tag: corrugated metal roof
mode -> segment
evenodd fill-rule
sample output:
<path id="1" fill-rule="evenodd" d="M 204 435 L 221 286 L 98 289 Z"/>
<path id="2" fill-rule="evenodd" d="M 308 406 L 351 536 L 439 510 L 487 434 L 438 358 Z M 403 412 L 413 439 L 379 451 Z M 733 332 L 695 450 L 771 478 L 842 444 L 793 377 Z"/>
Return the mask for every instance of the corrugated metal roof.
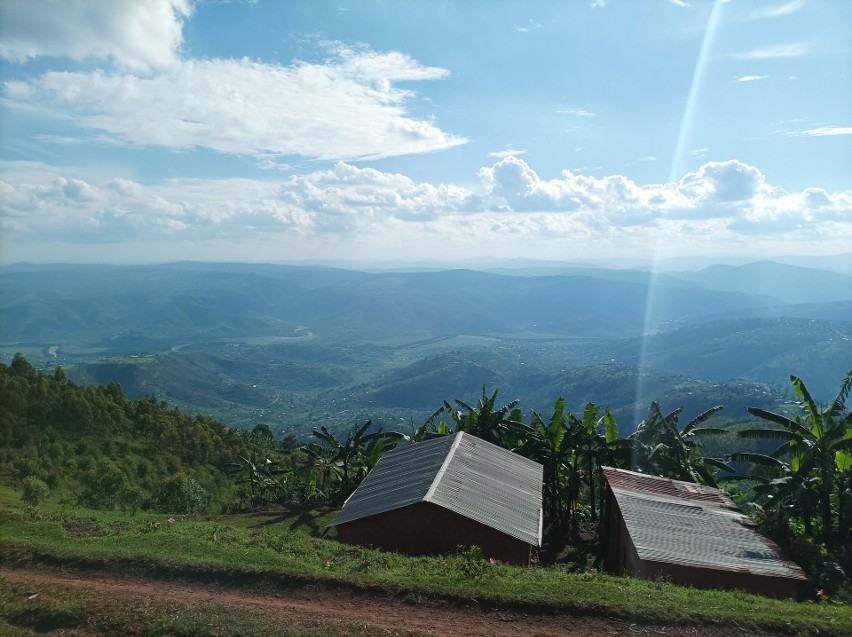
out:
<path id="1" fill-rule="evenodd" d="M 617 502 L 631 539 L 641 560 L 671 563 L 680 565 L 802 580 L 806 579 L 804 572 L 794 563 L 783 560 L 776 545 L 756 532 L 752 521 L 740 511 L 727 496 L 716 488 L 610 468 L 604 468 L 604 474 Z"/>
<path id="2" fill-rule="evenodd" d="M 416 444 L 403 446 L 386 453 L 346 502 L 338 515 L 331 524 L 337 525 L 421 502 L 430 502 L 536 546 L 541 544 L 542 508 L 542 483 L 543 469 L 541 465 L 462 431 L 454 436 L 447 436 Z"/>

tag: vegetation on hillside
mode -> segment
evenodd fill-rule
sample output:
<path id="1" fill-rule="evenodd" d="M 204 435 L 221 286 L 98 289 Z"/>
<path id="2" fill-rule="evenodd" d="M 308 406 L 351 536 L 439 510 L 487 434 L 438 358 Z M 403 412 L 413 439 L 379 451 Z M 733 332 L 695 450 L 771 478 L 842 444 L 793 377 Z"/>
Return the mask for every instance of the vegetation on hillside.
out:
<path id="1" fill-rule="evenodd" d="M 519 633 L 527 632 L 539 619 L 554 615 L 595 616 L 627 622 L 633 632 L 670 633 L 692 632 L 692 627 L 709 626 L 704 635 L 731 633 L 848 636 L 852 622 L 847 606 L 832 603 L 802 604 L 735 592 L 696 590 L 667 583 L 612 577 L 591 568 L 577 573 L 562 567 L 526 568 L 485 561 L 477 550 L 466 550 L 455 555 L 416 558 L 343 544 L 319 534 L 332 512 L 282 511 L 222 516 L 176 516 L 171 523 L 164 515 L 141 513 L 134 515 L 83 510 L 62 514 L 51 509 L 32 520 L 5 489 L 0 489 L 0 560 L 9 568 L 50 567 L 95 572 L 99 581 L 120 573 L 169 582 L 198 583 L 198 600 L 215 600 L 220 586 L 230 584 L 250 594 L 290 598 L 305 590 L 312 600 L 326 592 L 330 605 L 346 602 L 340 593 L 355 590 L 359 607 L 375 599 L 403 600 L 412 615 L 424 607 L 472 608 L 480 622 L 483 609 L 491 609 Z M 32 626 L 36 618 L 57 629 L 85 628 L 89 617 L 103 617 L 103 613 L 85 611 L 93 605 L 75 596 L 70 607 L 51 607 L 55 596 L 43 594 L 32 600 L 33 589 L 12 592 L 0 576 L 0 634 L 5 622 L 17 626 Z M 173 611 L 161 617 L 167 629 L 134 634 L 227 635 L 269 635 L 243 624 L 243 618 L 218 612 L 211 616 Z M 109 616 L 114 628 L 93 633 L 127 634 L 120 623 L 147 604 L 133 603 Z M 71 620 L 56 626 L 60 618 Z M 387 634 L 379 629 L 369 634 Z"/>
<path id="2" fill-rule="evenodd" d="M 782 545 L 793 553 L 830 594 L 850 595 L 842 568 L 850 568 L 852 528 L 852 418 L 844 405 L 852 384 L 852 373 L 847 374 L 833 403 L 819 407 L 800 379 L 792 377 L 802 413 L 780 414 L 756 407 L 751 413 L 776 425 L 772 428 L 749 428 L 739 431 L 744 450 L 723 456 L 708 453 L 714 438 L 732 435 L 730 430 L 705 425 L 722 407 L 709 408 L 681 427 L 681 408 L 666 413 L 653 401 L 644 420 L 625 436 L 609 410 L 589 401 L 578 415 L 567 409 L 564 398 L 557 399 L 550 415 L 524 414 L 515 399 L 501 405 L 498 391 L 483 393 L 476 403 L 446 400 L 424 425 L 405 434 L 374 427 L 369 420 L 340 435 L 325 426 L 314 431 L 309 441 L 276 437 L 267 425 L 259 424 L 249 431 L 231 429 L 206 416 L 190 416 L 151 397 L 129 401 L 117 384 L 81 387 L 69 381 L 59 366 L 51 376 L 37 371 L 19 354 L 9 366 L 0 363 L 0 479 L 17 487 L 34 515 L 49 492 L 67 507 L 174 512 L 223 512 L 271 505 L 339 505 L 366 475 L 384 451 L 397 445 L 464 430 L 541 463 L 544 467 L 544 500 L 549 539 L 576 544 L 597 530 L 603 489 L 602 466 L 614 466 L 713 486 L 729 480 L 737 498 Z M 758 437 L 782 443 L 763 454 L 750 451 L 748 445 Z M 731 462 L 755 464 L 752 472 L 736 474 Z M 581 571 L 595 565 L 593 556 L 574 565 Z"/>

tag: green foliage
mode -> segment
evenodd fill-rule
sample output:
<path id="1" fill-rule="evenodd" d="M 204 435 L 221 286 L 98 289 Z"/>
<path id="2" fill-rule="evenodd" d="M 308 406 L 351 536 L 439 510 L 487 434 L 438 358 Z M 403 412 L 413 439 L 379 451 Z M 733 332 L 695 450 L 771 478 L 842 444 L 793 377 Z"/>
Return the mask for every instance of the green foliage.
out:
<path id="1" fill-rule="evenodd" d="M 417 438 L 422 438 L 437 435 L 446 435 L 452 432 L 466 432 L 489 442 L 511 448 L 514 440 L 511 431 L 513 427 L 522 426 L 523 414 L 517 407 L 520 401 L 516 399 L 502 406 L 497 407 L 498 388 L 490 397 L 487 393 L 484 385 L 481 396 L 475 407 L 461 400 L 455 399 L 455 407 L 447 401 L 431 416 L 427 422 L 417 433 Z M 444 413 L 449 415 L 454 424 L 452 428 L 443 420 L 436 425 L 435 420 Z"/>
<path id="2" fill-rule="evenodd" d="M 471 546 L 467 547 L 460 545 L 458 548 L 458 558 L 455 563 L 457 569 L 464 577 L 476 580 L 480 579 L 488 571 L 489 563 L 485 558 L 480 547 L 476 546 Z"/>
<path id="3" fill-rule="evenodd" d="M 740 437 L 766 439 L 780 443 L 771 454 L 740 453 L 731 455 L 732 459 L 770 467 L 775 471 L 771 477 L 755 476 L 761 483 L 754 489 L 774 511 L 779 518 L 786 517 L 787 507 L 794 507 L 801 512 L 806 535 L 814 535 L 813 517 L 816 512 L 820 523 L 822 541 L 830 548 L 834 548 L 836 539 L 852 537 L 852 514 L 849 509 L 852 484 L 852 412 L 846 409 L 845 402 L 852 387 L 852 371 L 846 373 L 835 399 L 827 405 L 819 405 L 813 398 L 802 380 L 794 375 L 789 378 L 799 399 L 800 414 L 790 415 L 773 412 L 758 408 L 749 408 L 750 413 L 775 425 L 770 428 L 755 428 L 739 431 Z"/>
<path id="4" fill-rule="evenodd" d="M 727 433 L 725 429 L 700 427 L 703 423 L 716 413 L 723 409 L 721 405 L 707 410 L 692 420 L 681 430 L 678 423 L 681 407 L 664 416 L 657 402 L 652 402 L 648 417 L 639 424 L 635 432 L 629 436 L 632 468 L 655 475 L 717 487 L 716 474 L 720 469 L 733 474 L 734 470 L 720 459 L 708 458 L 701 453 L 701 445 L 699 441 L 702 436 L 723 435 Z"/>
<path id="5" fill-rule="evenodd" d="M 339 438 L 324 426 L 313 432 L 314 441 L 302 448 L 308 458 L 311 473 L 316 472 L 319 488 L 330 502 L 339 502 L 346 498 L 363 479 L 380 458 L 382 453 L 393 448 L 408 437 L 398 432 L 377 430 L 371 432 L 373 422 L 369 420 L 364 424 L 353 428 L 343 437 Z"/>
<path id="6" fill-rule="evenodd" d="M 38 371 L 18 354 L 9 367 L 0 362 L 0 480 L 15 481 L 32 476 L 44 482 L 65 501 L 73 500 L 84 506 L 132 511 L 165 507 L 177 512 L 232 509 L 237 498 L 233 484 L 223 473 L 228 464 L 262 451 L 278 462 L 286 454 L 262 427 L 251 434 L 230 429 L 206 416 L 190 416 L 151 396 L 138 400 L 128 400 L 116 382 L 103 387 L 79 386 L 68 380 L 61 367 L 49 375 Z"/>
<path id="7" fill-rule="evenodd" d="M 22 492 L 21 499 L 26 505 L 35 509 L 41 505 L 47 497 L 50 491 L 49 487 L 45 482 L 38 478 L 33 476 L 29 476 L 22 481 Z"/>
<path id="8" fill-rule="evenodd" d="M 247 506 L 258 506 L 276 501 L 281 496 L 287 480 L 281 476 L 284 472 L 277 463 L 264 455 L 259 456 L 255 455 L 250 458 L 240 456 L 237 461 L 227 465 L 227 470 L 230 475 L 237 478 L 237 483 L 247 486 L 248 490 L 245 496 Z"/>
<path id="9" fill-rule="evenodd" d="M 196 480 L 183 472 L 179 472 L 170 476 L 163 481 L 157 497 L 158 508 L 163 511 L 184 514 L 196 512 L 205 508 L 206 502 L 206 491 Z"/>

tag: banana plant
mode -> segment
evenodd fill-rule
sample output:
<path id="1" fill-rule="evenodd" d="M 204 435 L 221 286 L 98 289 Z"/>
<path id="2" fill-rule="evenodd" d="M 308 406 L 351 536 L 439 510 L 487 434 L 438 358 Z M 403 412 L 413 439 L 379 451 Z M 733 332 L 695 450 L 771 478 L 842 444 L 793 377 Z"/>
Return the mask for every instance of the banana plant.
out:
<path id="1" fill-rule="evenodd" d="M 675 479 L 718 487 L 715 475 L 719 470 L 734 473 L 734 469 L 724 460 L 704 456 L 701 452 L 700 437 L 705 436 L 727 434 L 727 430 L 721 428 L 701 427 L 703 423 L 724 408 L 720 405 L 710 408 L 694 418 L 681 430 L 679 426 L 679 417 L 683 408 L 679 408 L 666 415 L 662 414 L 659 403 L 651 402 L 648 417 L 640 423 L 635 432 L 629 437 L 632 447 L 632 466 L 637 470 Z"/>
<path id="2" fill-rule="evenodd" d="M 237 483 L 249 485 L 249 497 L 252 504 L 256 504 L 265 500 L 268 496 L 281 490 L 284 485 L 283 475 L 286 471 L 279 468 L 276 462 L 268 458 L 238 456 L 238 462 L 227 463 L 226 468 L 231 475 L 238 476 Z"/>
<path id="3" fill-rule="evenodd" d="M 498 389 L 489 397 L 483 385 L 482 394 L 475 407 L 457 399 L 454 406 L 447 401 L 435 412 L 430 420 L 433 420 L 442 414 L 447 413 L 456 425 L 452 428 L 454 432 L 464 431 L 485 440 L 511 449 L 520 442 L 511 435 L 512 430 L 523 425 L 523 412 L 517 408 L 519 400 L 513 400 L 501 407 L 497 407 Z"/>
<path id="4" fill-rule="evenodd" d="M 404 434 L 397 432 L 385 432 L 380 429 L 376 431 L 368 433 L 372 426 L 372 421 L 368 420 L 362 426 L 357 426 L 348 432 L 345 438 L 338 438 L 325 426 L 313 431 L 313 436 L 316 440 L 304 448 L 306 453 L 321 467 L 324 488 L 329 477 L 335 477 L 339 483 L 338 496 L 347 497 L 377 461 L 381 454 L 407 438 Z"/>
<path id="5" fill-rule="evenodd" d="M 810 503 L 815 501 L 818 505 L 822 526 L 822 539 L 830 549 L 834 544 L 834 507 L 837 511 L 838 531 L 844 535 L 850 531 L 844 506 L 850 499 L 849 491 L 852 468 L 852 413 L 846 409 L 845 403 L 852 386 L 852 370 L 845 374 L 837 395 L 830 404 L 822 406 L 815 401 L 800 378 L 795 376 L 789 377 L 797 397 L 800 413 L 792 416 L 750 407 L 748 413 L 774 424 L 773 428 L 756 428 L 739 431 L 740 436 L 751 439 L 766 439 L 780 441 L 780 445 L 769 455 L 741 453 L 731 455 L 730 460 L 741 460 L 774 466 L 782 472 L 782 477 L 774 483 L 781 496 L 788 499 L 800 489 L 803 493 L 798 500 L 805 505 L 803 513 L 806 532 L 810 532 Z"/>

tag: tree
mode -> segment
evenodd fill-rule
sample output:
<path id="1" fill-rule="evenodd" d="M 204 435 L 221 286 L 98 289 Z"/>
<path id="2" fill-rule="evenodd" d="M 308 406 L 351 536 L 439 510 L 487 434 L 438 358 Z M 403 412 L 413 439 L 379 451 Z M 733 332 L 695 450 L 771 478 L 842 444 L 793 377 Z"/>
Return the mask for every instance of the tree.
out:
<path id="1" fill-rule="evenodd" d="M 238 477 L 237 483 L 248 485 L 250 504 L 254 506 L 267 500 L 282 489 L 283 485 L 280 477 L 283 473 L 275 461 L 267 457 L 252 456 L 252 457 L 239 456 L 237 462 L 227 463 L 226 468 L 229 473 Z"/>
<path id="2" fill-rule="evenodd" d="M 489 442 L 511 449 L 521 442 L 510 434 L 519 427 L 523 427 L 523 415 L 521 410 L 516 408 L 520 401 L 514 399 L 501 407 L 497 407 L 498 389 L 489 397 L 483 385 L 482 394 L 475 408 L 457 398 L 454 402 L 459 409 L 455 408 L 447 401 L 431 417 L 427 425 L 440 415 L 447 412 L 455 424 L 454 432 L 466 432 Z M 450 432 L 449 427 L 442 421 L 435 429 Z"/>
<path id="3" fill-rule="evenodd" d="M 189 477 L 186 473 L 180 472 L 167 477 L 162 483 L 158 495 L 158 504 L 161 510 L 173 513 L 179 513 L 183 514 L 196 512 L 201 509 L 205 503 L 205 491 L 194 478 Z"/>
<path id="4" fill-rule="evenodd" d="M 368 433 L 373 423 L 369 420 L 364 425 L 356 427 L 349 431 L 344 439 L 340 439 L 323 426 L 311 433 L 316 441 L 307 445 L 304 450 L 320 470 L 322 477 L 321 488 L 327 491 L 327 480 L 331 477 L 337 477 L 339 487 L 337 497 L 347 497 L 378 459 L 382 452 L 391 449 L 399 442 L 408 438 L 404 434 L 397 432 L 385 432 L 380 429 L 374 432 Z"/>
<path id="5" fill-rule="evenodd" d="M 597 507 L 596 487 L 602 483 L 602 467 L 607 464 L 615 464 L 618 442 L 618 426 L 607 407 L 602 418 L 597 405 L 590 402 L 585 405 L 582 420 L 569 413 L 568 417 L 575 441 L 577 474 L 585 479 L 589 493 L 590 516 L 593 523 L 597 520 Z"/>
<path id="6" fill-rule="evenodd" d="M 782 471 L 782 477 L 766 484 L 766 491 L 776 490 L 783 500 L 796 502 L 803 505 L 803 515 L 807 533 L 812 534 L 811 521 L 812 503 L 817 503 L 822 526 L 822 539 L 830 549 L 834 543 L 834 526 L 833 503 L 836 503 L 838 531 L 846 533 L 849 529 L 843 504 L 849 501 L 850 473 L 852 469 L 852 412 L 846 411 L 845 402 L 852 387 L 852 370 L 845 374 L 836 398 L 828 406 L 821 406 L 813 399 L 802 380 L 795 376 L 790 376 L 802 412 L 792 417 L 758 408 L 749 407 L 748 412 L 777 426 L 772 428 L 757 428 L 740 431 L 739 435 L 745 438 L 777 440 L 782 442 L 770 455 L 740 453 L 731 455 L 731 460 L 740 460 L 772 466 Z"/>
<path id="7" fill-rule="evenodd" d="M 29 476 L 22 481 L 22 492 L 21 499 L 27 506 L 33 509 L 37 509 L 47 497 L 49 493 L 49 488 L 47 484 L 36 476 Z"/>
<path id="8" fill-rule="evenodd" d="M 570 460 L 574 450 L 574 442 L 567 427 L 568 419 L 564 409 L 565 401 L 561 397 L 556 400 L 551 417 L 545 422 L 539 413 L 533 412 L 532 425 L 519 427 L 525 434 L 520 450 L 522 454 L 543 465 L 543 494 L 544 514 L 547 520 L 559 523 L 563 521 L 566 515 L 566 499 L 569 504 L 576 496 L 570 488 L 567 494 L 564 493 L 563 484 L 570 481 L 566 474 L 570 471 Z"/>
<path id="9" fill-rule="evenodd" d="M 539 413 L 533 411 L 533 420 L 530 426 L 513 427 L 515 431 L 521 432 L 523 441 L 519 448 L 519 452 L 543 465 L 543 497 L 546 520 L 560 524 L 565 523 L 578 508 L 583 485 L 587 487 L 592 522 L 597 520 L 598 499 L 597 494 L 602 479 L 601 467 L 612 459 L 618 442 L 618 430 L 616 422 L 608 410 L 601 417 L 599 407 L 593 403 L 587 403 L 581 419 L 565 409 L 565 400 L 560 397 L 555 403 L 551 417 L 545 422 Z"/>
<path id="10" fill-rule="evenodd" d="M 634 433 L 629 436 L 632 456 L 631 465 L 637 470 L 665 477 L 717 487 L 715 473 L 720 470 L 733 473 L 734 469 L 720 459 L 706 457 L 701 452 L 700 437 L 707 435 L 723 435 L 727 433 L 726 429 L 701 427 L 703 423 L 723 408 L 722 405 L 711 408 L 694 418 L 681 431 L 678 422 L 682 408 L 677 409 L 664 416 L 661 411 L 659 403 L 652 401 L 647 418 L 641 422 Z"/>

